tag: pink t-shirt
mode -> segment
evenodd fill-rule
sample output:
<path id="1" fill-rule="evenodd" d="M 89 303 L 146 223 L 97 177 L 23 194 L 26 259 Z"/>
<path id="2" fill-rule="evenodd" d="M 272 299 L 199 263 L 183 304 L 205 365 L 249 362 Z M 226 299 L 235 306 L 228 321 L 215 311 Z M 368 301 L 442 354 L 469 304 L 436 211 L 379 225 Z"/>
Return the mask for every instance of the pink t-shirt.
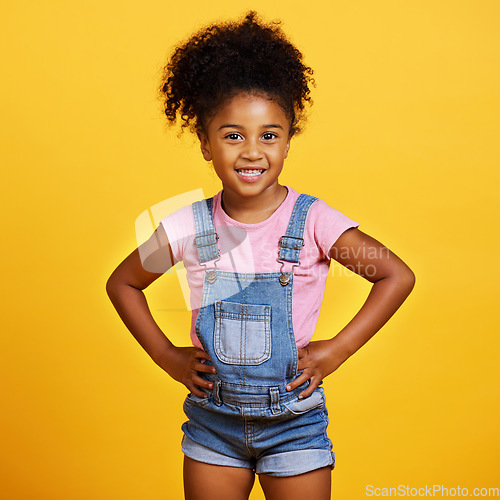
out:
<path id="1" fill-rule="evenodd" d="M 304 244 L 300 256 L 300 266 L 294 269 L 294 279 L 292 309 L 293 325 L 297 348 L 302 348 L 309 343 L 314 332 L 323 298 L 326 278 L 330 267 L 329 250 L 344 231 L 360 225 L 321 200 L 317 200 L 311 207 L 308 214 L 304 234 Z M 295 190 L 287 186 L 288 192 L 286 199 L 270 217 L 264 221 L 254 224 L 244 224 L 229 217 L 221 208 L 221 191 L 214 197 L 213 210 L 215 227 L 218 234 L 221 259 L 217 263 L 217 268 L 224 271 L 247 273 L 278 273 L 282 265 L 277 260 L 280 237 L 285 234 L 294 205 L 299 195 Z M 169 240 L 174 257 L 177 261 L 182 261 L 187 273 L 192 311 L 191 338 L 193 345 L 202 348 L 194 329 L 201 301 L 205 269 L 199 264 L 197 248 L 194 244 L 195 227 L 191 206 L 186 206 L 161 220 Z M 287 263 L 284 271 L 289 271 L 292 265 Z M 209 268 L 214 266 L 207 262 Z"/>

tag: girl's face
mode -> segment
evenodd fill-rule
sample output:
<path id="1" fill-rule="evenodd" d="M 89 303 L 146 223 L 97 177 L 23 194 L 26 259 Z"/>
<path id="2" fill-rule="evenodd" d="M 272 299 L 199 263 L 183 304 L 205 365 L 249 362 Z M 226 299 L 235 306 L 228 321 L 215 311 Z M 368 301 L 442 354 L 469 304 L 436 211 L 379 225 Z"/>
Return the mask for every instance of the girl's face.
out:
<path id="1" fill-rule="evenodd" d="M 207 134 L 199 133 L 201 148 L 205 160 L 212 161 L 215 170 L 222 183 L 225 194 L 237 198 L 242 197 L 246 198 L 267 194 L 277 193 L 280 188 L 278 179 L 290 146 L 289 128 L 290 124 L 282 108 L 274 101 L 265 96 L 246 93 L 241 93 L 226 103 L 209 122 L 206 128 Z"/>

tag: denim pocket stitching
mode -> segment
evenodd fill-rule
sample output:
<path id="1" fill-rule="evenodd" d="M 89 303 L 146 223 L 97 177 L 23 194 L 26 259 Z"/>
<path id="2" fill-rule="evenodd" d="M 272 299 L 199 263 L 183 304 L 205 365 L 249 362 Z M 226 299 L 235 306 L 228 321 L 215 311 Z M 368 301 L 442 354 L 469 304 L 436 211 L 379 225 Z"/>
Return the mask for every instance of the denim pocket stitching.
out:
<path id="1" fill-rule="evenodd" d="M 186 398 L 185 402 L 199 406 L 206 406 L 209 402 L 209 397 L 200 397 L 195 395 L 191 393 L 189 393 Z"/>
<path id="2" fill-rule="evenodd" d="M 269 305 L 251 304 L 244 304 L 222 301 L 216 301 L 215 306 L 214 350 L 219 360 L 227 364 L 244 365 L 260 365 L 271 357 L 271 309 Z M 246 351 L 250 343 L 250 350 L 253 346 L 253 352 Z"/>
<path id="3" fill-rule="evenodd" d="M 287 411 L 293 414 L 298 415 L 306 413 L 325 404 L 325 399 L 322 391 L 317 391 L 319 392 L 314 392 L 307 398 L 300 400 L 296 399 L 283 404 L 283 405 Z M 319 400 L 317 400 L 318 396 L 315 396 L 315 394 L 319 394 Z M 313 403 L 309 406 L 305 403 Z"/>

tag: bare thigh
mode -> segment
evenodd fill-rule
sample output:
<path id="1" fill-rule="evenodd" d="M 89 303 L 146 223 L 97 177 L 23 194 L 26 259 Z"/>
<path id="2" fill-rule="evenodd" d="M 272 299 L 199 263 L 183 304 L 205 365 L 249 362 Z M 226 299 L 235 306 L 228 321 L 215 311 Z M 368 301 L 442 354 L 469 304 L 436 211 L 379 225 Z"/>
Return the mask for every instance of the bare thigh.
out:
<path id="1" fill-rule="evenodd" d="M 186 456 L 184 458 L 184 478 L 185 500 L 192 500 L 223 499 L 232 500 L 247 500 L 254 482 L 254 473 L 251 469 L 234 467 L 213 465 L 193 460 Z"/>
<path id="2" fill-rule="evenodd" d="M 321 468 L 299 475 L 288 477 L 277 477 L 264 474 L 259 475 L 259 480 L 267 500 L 330 500 L 331 496 L 331 466 Z"/>

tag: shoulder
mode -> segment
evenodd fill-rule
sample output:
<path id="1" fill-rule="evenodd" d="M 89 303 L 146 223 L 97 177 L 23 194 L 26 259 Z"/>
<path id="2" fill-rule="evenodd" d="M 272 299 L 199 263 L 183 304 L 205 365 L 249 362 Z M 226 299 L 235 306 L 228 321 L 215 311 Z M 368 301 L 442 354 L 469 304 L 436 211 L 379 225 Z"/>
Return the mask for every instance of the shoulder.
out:
<path id="1" fill-rule="evenodd" d="M 183 261 L 185 258 L 185 254 L 187 249 L 194 239 L 195 231 L 195 227 L 192 206 L 191 204 L 182 207 L 162 218 L 159 225 L 163 228 L 170 243 L 174 257 L 178 261 Z"/>
<path id="2" fill-rule="evenodd" d="M 313 203 L 311 203 L 308 214 L 308 219 L 316 221 L 318 220 L 323 222 L 328 220 L 332 222 L 337 220 L 339 221 L 344 220 L 347 216 L 339 210 L 333 207 L 323 200 L 313 195 L 309 195 L 304 193 L 299 193 L 287 186 L 290 194 L 290 203 L 294 204 L 298 201 L 299 197 L 309 197 L 314 199 Z"/>
<path id="3" fill-rule="evenodd" d="M 194 230 L 194 221 L 192 209 L 192 205 L 187 205 L 162 218 L 160 221 L 160 223 L 164 228 L 167 234 L 172 233 L 180 234 L 188 230 L 192 227 Z"/>
<path id="4" fill-rule="evenodd" d="M 193 201 L 180 207 L 169 210 L 169 213 L 161 218 L 160 222 L 166 230 L 176 225 L 182 225 L 179 229 L 181 231 L 191 231 L 194 227 L 193 205 L 197 202 L 206 202 L 209 200 L 213 200 L 213 205 L 220 203 L 221 191 L 212 197 L 206 198 L 191 198 Z M 174 200 L 175 198 L 170 199 Z"/>
<path id="5" fill-rule="evenodd" d="M 186 253 L 192 245 L 195 235 L 195 225 L 193 209 L 193 204 L 197 201 L 208 202 L 206 201 L 213 198 L 213 207 L 216 203 L 220 203 L 220 198 L 221 192 L 210 198 L 200 199 L 196 200 L 189 204 L 184 205 L 161 218 L 159 224 L 164 229 L 172 248 L 174 255 L 177 260 L 183 260 Z"/>
<path id="6" fill-rule="evenodd" d="M 317 199 L 312 205 L 310 210 L 311 216 L 316 218 L 323 219 L 328 219 L 332 221 L 337 221 L 344 220 L 347 216 L 340 210 L 335 208 L 330 205 L 325 201 L 321 199 Z"/>

